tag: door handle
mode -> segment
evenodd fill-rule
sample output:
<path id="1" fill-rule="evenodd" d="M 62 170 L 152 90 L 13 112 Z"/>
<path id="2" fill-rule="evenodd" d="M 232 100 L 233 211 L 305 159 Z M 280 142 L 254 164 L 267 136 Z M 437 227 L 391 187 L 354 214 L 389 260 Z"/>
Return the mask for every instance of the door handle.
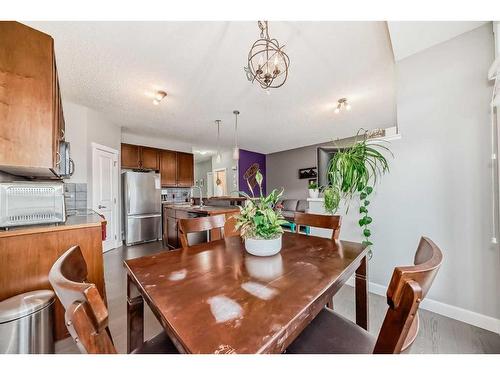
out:
<path id="1" fill-rule="evenodd" d="M 99 204 L 98 207 L 100 209 L 106 208 L 107 207 Z"/>

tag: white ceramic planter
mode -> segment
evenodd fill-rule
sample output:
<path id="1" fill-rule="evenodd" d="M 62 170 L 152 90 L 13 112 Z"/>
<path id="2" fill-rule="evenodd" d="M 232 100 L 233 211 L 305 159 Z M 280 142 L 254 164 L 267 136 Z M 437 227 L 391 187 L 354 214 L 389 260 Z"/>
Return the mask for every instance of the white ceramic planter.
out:
<path id="1" fill-rule="evenodd" d="M 318 198 L 319 196 L 319 189 L 308 189 L 309 193 L 309 197 L 312 198 Z"/>
<path id="2" fill-rule="evenodd" d="M 269 256 L 277 254 L 281 250 L 282 242 L 282 235 L 274 239 L 259 239 L 249 238 L 245 239 L 245 249 L 251 254 L 257 256 Z"/>

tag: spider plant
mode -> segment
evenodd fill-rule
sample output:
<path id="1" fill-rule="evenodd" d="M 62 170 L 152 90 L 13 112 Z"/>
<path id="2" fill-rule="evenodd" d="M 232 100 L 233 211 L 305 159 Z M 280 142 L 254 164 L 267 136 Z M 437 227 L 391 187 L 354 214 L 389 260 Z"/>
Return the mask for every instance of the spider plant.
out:
<path id="1" fill-rule="evenodd" d="M 343 200 L 347 202 L 347 212 L 350 202 L 355 194 L 359 194 L 360 204 L 359 212 L 362 216 L 358 223 L 362 229 L 364 239 L 363 244 L 370 246 L 373 244 L 370 240 L 371 233 L 369 226 L 373 220 L 368 214 L 368 206 L 370 202 L 368 198 L 379 178 L 384 174 L 389 171 L 389 164 L 382 152 L 388 152 L 392 154 L 388 147 L 379 143 L 379 141 L 375 141 L 368 139 L 366 130 L 360 140 L 357 139 L 352 147 L 341 149 L 336 153 L 330 161 L 328 167 L 327 172 L 330 185 L 324 188 L 324 205 L 327 212 L 334 213 L 338 208 L 340 201 Z M 357 134 L 358 138 L 362 129 Z"/>

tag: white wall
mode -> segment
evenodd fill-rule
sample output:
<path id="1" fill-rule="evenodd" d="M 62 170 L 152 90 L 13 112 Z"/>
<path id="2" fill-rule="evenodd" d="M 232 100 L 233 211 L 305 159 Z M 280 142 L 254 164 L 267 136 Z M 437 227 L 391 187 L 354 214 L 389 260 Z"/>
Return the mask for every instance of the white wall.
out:
<path id="1" fill-rule="evenodd" d="M 489 102 L 492 88 L 486 80 L 487 71 L 493 59 L 493 37 L 490 23 L 451 40 L 401 60 L 397 65 L 397 113 L 402 139 L 391 144 L 395 157 L 390 163 L 392 171 L 383 178 L 369 207 L 373 222 L 372 226 L 374 258 L 370 261 L 369 277 L 371 282 L 387 286 L 395 265 L 411 264 L 420 236 L 428 236 L 440 246 L 444 254 L 444 263 L 427 298 L 449 305 L 486 316 L 485 320 L 490 322 L 500 318 L 500 300 L 497 295 L 500 284 L 500 250 L 490 244 L 491 230 L 491 182 Z M 269 155 L 267 159 L 268 188 L 292 186 L 291 192 L 284 191 L 286 196 L 303 194 L 290 179 L 296 179 L 296 171 L 301 160 L 308 164 L 315 159 L 315 146 L 291 151 L 289 157 L 283 153 Z M 348 215 L 344 216 L 341 238 L 359 241 L 361 237 L 358 225 L 357 204 L 353 204 Z M 281 173 L 281 182 L 275 178 L 274 173 Z"/>
<path id="2" fill-rule="evenodd" d="M 121 128 L 107 120 L 102 114 L 90 108 L 67 101 L 63 101 L 64 112 L 66 131 L 66 140 L 70 142 L 71 146 L 71 156 L 75 163 L 75 172 L 73 176 L 64 181 L 74 183 L 87 183 L 87 207 L 92 208 L 92 142 L 115 149 L 120 153 L 121 133 Z M 122 229 L 121 216 L 122 209 L 121 204 L 121 180 L 119 177 L 118 182 L 118 210 L 117 214 L 118 222 L 118 234 Z M 120 155 L 118 159 L 120 162 Z"/>
<path id="3" fill-rule="evenodd" d="M 194 168 L 194 176 L 195 182 L 199 187 L 199 182 L 202 178 L 204 180 L 204 184 L 201 188 L 203 197 L 207 197 L 207 183 L 210 183 L 207 180 L 207 173 L 212 171 L 212 162 L 211 158 L 200 162 L 195 161 Z M 194 193 L 198 197 L 198 192 L 195 188 Z M 198 180 L 198 184 L 196 183 Z"/>
<path id="4" fill-rule="evenodd" d="M 87 183 L 87 116 L 88 108 L 68 101 L 63 101 L 63 105 L 65 121 L 65 138 L 71 145 L 71 156 L 75 163 L 75 171 L 72 177 L 65 181 L 76 183 Z"/>
<path id="5" fill-rule="evenodd" d="M 127 143 L 140 145 L 163 149 L 192 153 L 192 145 L 184 142 L 178 141 L 174 139 L 162 137 L 152 137 L 144 135 L 140 135 L 124 132 L 122 132 L 121 139 L 123 143 Z"/>

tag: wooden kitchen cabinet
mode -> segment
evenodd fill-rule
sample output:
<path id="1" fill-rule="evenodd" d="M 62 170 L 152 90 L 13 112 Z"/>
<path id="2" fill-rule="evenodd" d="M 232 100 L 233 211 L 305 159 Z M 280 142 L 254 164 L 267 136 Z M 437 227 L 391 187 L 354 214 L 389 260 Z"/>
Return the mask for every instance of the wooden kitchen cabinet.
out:
<path id="1" fill-rule="evenodd" d="M 177 186 L 182 187 L 189 187 L 193 186 L 194 182 L 194 161 L 193 154 L 177 152 Z"/>
<path id="2" fill-rule="evenodd" d="M 137 169 L 160 170 L 160 157 L 158 149 L 142 146 L 121 143 L 121 167 L 127 169 Z"/>
<path id="3" fill-rule="evenodd" d="M 160 164 L 161 184 L 163 187 L 176 186 L 177 184 L 177 154 L 175 151 L 161 150 Z"/>
<path id="4" fill-rule="evenodd" d="M 161 183 L 162 187 L 191 187 L 194 183 L 194 159 L 193 154 L 168 150 L 157 149 L 150 147 L 121 143 L 121 167 L 125 169 L 136 169 L 159 170 L 161 177 Z"/>
<path id="5" fill-rule="evenodd" d="M 159 154 L 159 150 L 154 148 L 146 147 L 140 147 L 140 162 L 141 168 L 146 169 L 155 170 L 159 170 L 160 168 Z"/>
<path id="6" fill-rule="evenodd" d="M 59 140 L 64 138 L 64 120 L 55 60 L 53 39 L 48 35 L 17 22 L 0 21 L 0 104 L 0 170 L 18 175 L 41 177 L 56 177 L 58 172 L 59 154 Z"/>
<path id="7" fill-rule="evenodd" d="M 121 143 L 121 168 L 129 168 L 136 169 L 140 168 L 140 146 Z"/>

